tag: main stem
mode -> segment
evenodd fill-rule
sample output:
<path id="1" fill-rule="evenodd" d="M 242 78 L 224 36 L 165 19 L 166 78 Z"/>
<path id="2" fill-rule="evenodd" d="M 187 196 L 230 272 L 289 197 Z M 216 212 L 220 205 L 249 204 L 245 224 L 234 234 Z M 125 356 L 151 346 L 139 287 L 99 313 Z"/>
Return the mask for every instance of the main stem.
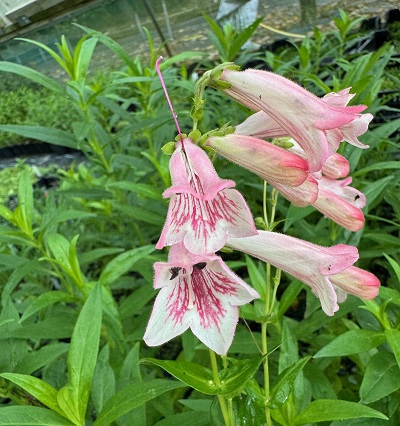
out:
<path id="1" fill-rule="evenodd" d="M 272 292 L 271 265 L 266 262 L 266 294 L 264 310 L 264 319 L 262 323 L 261 336 L 262 342 L 262 352 L 265 356 L 268 352 L 267 332 L 269 317 L 272 311 L 275 299 L 277 285 L 274 285 L 274 289 Z M 263 195 L 263 217 L 266 230 L 272 230 L 274 226 L 276 207 L 278 194 L 276 190 L 272 188 L 271 199 L 271 208 L 270 215 L 268 214 L 267 201 L 267 184 L 264 180 Z M 267 426 L 272 426 L 271 415 L 269 406 L 270 392 L 269 367 L 268 357 L 266 356 L 263 363 L 264 381 L 265 412 L 266 422 Z"/>
<path id="2" fill-rule="evenodd" d="M 261 334 L 262 340 L 262 352 L 265 356 L 268 352 L 267 334 L 268 318 L 270 311 L 271 280 L 271 266 L 268 262 L 266 265 L 266 296 L 264 314 L 264 320 L 262 324 Z M 264 360 L 263 368 L 264 376 L 264 386 L 265 408 L 265 412 L 266 422 L 267 426 L 271 426 L 271 415 L 269 405 L 270 391 L 269 368 L 268 356 L 266 356 Z"/>
<path id="3" fill-rule="evenodd" d="M 223 395 L 218 394 L 218 398 L 221 410 L 224 420 L 226 426 L 234 426 L 234 424 L 232 416 L 230 410 L 228 410 L 228 407 L 225 399 Z M 209 351 L 214 380 L 216 386 L 219 387 L 221 383 L 219 377 L 219 375 L 217 361 L 215 352 L 210 349 L 209 350 Z"/>

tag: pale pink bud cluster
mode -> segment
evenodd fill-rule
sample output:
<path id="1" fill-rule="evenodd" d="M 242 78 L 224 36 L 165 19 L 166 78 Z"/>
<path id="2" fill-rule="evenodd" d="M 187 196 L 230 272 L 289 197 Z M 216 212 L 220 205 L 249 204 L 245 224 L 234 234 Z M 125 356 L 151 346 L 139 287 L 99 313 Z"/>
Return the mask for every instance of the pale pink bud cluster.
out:
<path id="1" fill-rule="evenodd" d="M 231 84 L 226 93 L 244 105 L 256 112 L 236 127 L 234 134 L 221 137 L 211 137 L 206 144 L 230 160 L 254 172 L 272 185 L 293 204 L 300 207 L 312 205 L 326 216 L 350 231 L 358 231 L 364 225 L 364 216 L 361 209 L 365 206 L 365 198 L 363 194 L 350 186 L 351 180 L 348 176 L 350 169 L 347 159 L 336 152 L 341 142 L 346 141 L 360 148 L 368 148 L 357 139 L 366 131 L 372 118 L 371 114 L 359 114 L 367 107 L 363 106 L 346 106 L 354 95 L 350 94 L 350 88 L 319 98 L 295 83 L 283 77 L 270 72 L 255 70 L 247 70 L 243 72 L 225 70 L 220 79 Z M 289 149 L 278 148 L 263 138 L 281 138 L 289 137 L 293 146 Z"/>

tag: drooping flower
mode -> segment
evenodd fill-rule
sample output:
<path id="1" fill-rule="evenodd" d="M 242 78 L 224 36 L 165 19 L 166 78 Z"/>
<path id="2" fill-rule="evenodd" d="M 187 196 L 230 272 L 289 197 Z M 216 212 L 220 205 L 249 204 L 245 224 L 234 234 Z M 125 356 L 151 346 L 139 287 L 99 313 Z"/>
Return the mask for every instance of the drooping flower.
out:
<path id="1" fill-rule="evenodd" d="M 236 190 L 231 188 L 236 184 L 232 181 L 219 178 L 211 162 L 205 152 L 193 143 L 190 139 L 186 137 L 183 150 L 182 145 L 179 141 L 170 161 L 170 171 L 172 179 L 172 186 L 162 193 L 165 198 L 170 197 L 170 202 L 166 222 L 156 247 L 157 249 L 183 242 L 187 250 L 194 254 L 205 254 L 214 253 L 224 246 L 228 236 L 236 238 L 253 235 L 257 233 L 251 213 L 242 195 Z"/>
<path id="2" fill-rule="evenodd" d="M 308 176 L 308 166 L 307 161 L 296 155 L 280 147 L 273 144 L 251 136 L 236 134 L 229 134 L 222 137 L 212 137 L 207 140 L 206 145 L 212 148 L 217 152 L 233 162 L 253 172 L 266 181 L 272 179 L 290 186 L 297 186 L 304 182 Z"/>
<path id="3" fill-rule="evenodd" d="M 323 98 L 319 98 L 297 84 L 279 75 L 270 72 L 248 69 L 244 71 L 223 70 L 220 79 L 231 84 L 230 88 L 224 90 L 227 94 L 249 108 L 257 112 L 248 119 L 251 123 L 243 124 L 240 130 L 248 132 L 252 129 L 251 135 L 259 137 L 271 137 L 290 136 L 297 141 L 307 155 L 311 173 L 320 171 L 327 158 L 336 151 L 341 141 L 346 140 L 353 145 L 363 148 L 368 148 L 359 141 L 358 137 L 366 131 L 372 118 L 371 114 L 359 114 L 367 107 L 363 106 L 345 106 L 352 96 L 347 88 L 335 94 L 329 94 Z"/>
<path id="4" fill-rule="evenodd" d="M 364 216 L 362 210 L 366 203 L 366 199 L 363 193 L 348 185 L 353 181 L 351 177 L 341 180 L 334 180 L 322 177 L 318 182 L 318 197 L 312 204 L 314 207 L 326 216 L 346 229 L 355 232 L 361 229 L 364 224 Z"/>
<path id="5" fill-rule="evenodd" d="M 226 354 L 232 342 L 238 318 L 238 310 L 237 306 L 245 304 L 259 297 L 258 293 L 248 285 L 228 268 L 219 256 L 213 255 L 195 255 L 186 250 L 183 244 L 179 243 L 171 247 L 169 254 L 168 263 L 158 262 L 154 264 L 155 273 L 154 288 L 161 289 L 156 299 L 144 337 L 145 342 L 150 346 L 158 346 L 181 334 L 189 328 L 205 345 L 220 355 Z"/>
<path id="6" fill-rule="evenodd" d="M 346 177 L 350 170 L 349 163 L 346 158 L 337 153 L 330 155 L 323 165 L 320 173 L 310 173 L 301 185 L 294 185 L 294 179 L 289 185 L 285 180 L 284 174 L 288 174 L 287 181 L 295 174 L 294 168 L 291 174 L 286 168 L 283 172 L 275 171 L 276 165 L 281 166 L 285 159 L 290 171 L 290 156 L 286 157 L 282 152 L 293 155 L 298 159 L 307 160 L 307 154 L 294 139 L 288 138 L 284 141 L 292 145 L 287 150 L 257 138 L 236 134 L 220 137 L 212 137 L 205 143 L 227 158 L 256 173 L 274 187 L 286 198 L 296 206 L 301 207 L 312 205 L 327 217 L 350 231 L 358 231 L 364 225 L 364 216 L 361 209 L 365 206 L 366 200 L 364 194 L 349 185 L 352 180 L 350 176 L 342 180 L 338 179 Z M 251 141 L 250 147 L 245 149 L 241 146 L 247 144 L 247 140 Z M 273 145 L 277 153 L 276 158 L 271 154 L 275 151 L 269 147 Z M 272 153 L 267 157 L 262 155 L 264 150 Z M 243 127 L 240 131 L 244 131 Z"/>
<path id="7" fill-rule="evenodd" d="M 331 316 L 339 309 L 337 292 L 334 290 L 338 287 L 347 293 L 351 293 L 362 298 L 371 299 L 377 295 L 379 282 L 374 275 L 352 266 L 359 256 L 358 251 L 355 247 L 341 244 L 330 247 L 323 247 L 279 233 L 264 231 L 259 231 L 258 235 L 239 239 L 228 238 L 227 246 L 243 252 L 269 263 L 285 271 L 311 287 L 313 292 L 319 297 L 323 311 Z"/>

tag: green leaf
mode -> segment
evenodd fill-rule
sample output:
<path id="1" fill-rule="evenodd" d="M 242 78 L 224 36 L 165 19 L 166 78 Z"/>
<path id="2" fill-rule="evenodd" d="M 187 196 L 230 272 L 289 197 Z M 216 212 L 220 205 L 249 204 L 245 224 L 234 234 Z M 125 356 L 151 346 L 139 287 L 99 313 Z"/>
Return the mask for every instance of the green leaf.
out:
<path id="1" fill-rule="evenodd" d="M 79 256 L 80 264 L 83 265 L 89 264 L 94 262 L 100 259 L 101 258 L 106 256 L 118 254 L 124 251 L 124 249 L 122 248 L 115 247 L 111 247 L 109 248 L 100 248 L 87 251 L 83 253 Z"/>
<path id="2" fill-rule="evenodd" d="M 326 421 L 340 420 L 364 418 L 376 418 L 388 420 L 386 416 L 378 411 L 366 406 L 353 402 L 337 400 L 329 400 L 317 400 L 310 403 L 304 411 L 294 418 L 293 426 L 298 426 L 312 423 L 316 423 Z"/>
<path id="3" fill-rule="evenodd" d="M 400 267 L 399 263 L 398 263 L 393 259 L 389 256 L 384 253 L 383 254 L 392 267 L 394 271 L 399 282 L 400 282 Z"/>
<path id="4" fill-rule="evenodd" d="M 63 302 L 72 302 L 76 300 L 76 297 L 62 291 L 51 291 L 42 294 L 35 300 L 30 304 L 24 312 L 20 320 L 22 322 L 34 315 L 40 311 L 56 303 Z"/>
<path id="5" fill-rule="evenodd" d="M 154 246 L 150 245 L 144 246 L 127 251 L 117 256 L 108 263 L 103 270 L 100 276 L 99 280 L 102 285 L 111 285 L 115 281 L 121 276 L 128 272 L 134 265 L 137 262 L 149 254 L 154 251 Z"/>
<path id="6" fill-rule="evenodd" d="M 142 358 L 139 363 L 150 363 L 160 367 L 179 380 L 189 386 L 205 394 L 214 395 L 218 394 L 218 388 L 214 382 L 213 374 L 211 370 L 196 363 L 184 361 L 177 361 L 161 360 L 150 358 Z"/>
<path id="7" fill-rule="evenodd" d="M 397 161 L 387 161 L 383 162 L 380 162 L 374 163 L 368 166 L 358 170 L 356 172 L 352 172 L 352 177 L 356 176 L 363 175 L 372 171 L 379 170 L 396 169 L 400 169 L 400 163 Z"/>
<path id="8" fill-rule="evenodd" d="M 75 317 L 74 315 L 71 315 L 62 317 L 58 316 L 49 317 L 40 322 L 29 324 L 25 324 L 20 328 L 0 334 L 0 340 L 12 338 L 25 339 L 62 339 L 71 337 L 72 331 L 74 325 L 72 321 Z"/>
<path id="9" fill-rule="evenodd" d="M 154 199 L 159 200 L 162 198 L 162 191 L 154 187 L 154 186 L 142 183 L 136 183 L 128 181 L 120 181 L 107 185 L 107 189 L 110 188 L 115 188 L 125 190 L 136 193 L 138 196 L 150 199 Z"/>
<path id="10" fill-rule="evenodd" d="M 229 47 L 229 56 L 228 61 L 235 59 L 242 47 L 246 42 L 246 41 L 250 39 L 252 35 L 262 21 L 264 17 L 260 17 L 247 27 L 240 31 L 240 32 L 236 37 L 233 43 Z"/>
<path id="11" fill-rule="evenodd" d="M 393 352 L 399 368 L 400 368 L 400 331 L 396 329 L 388 329 L 384 331 L 385 336 Z M 398 291 L 396 294 L 399 295 Z"/>
<path id="12" fill-rule="evenodd" d="M 182 383 L 169 380 L 153 379 L 142 383 L 135 383 L 130 385 L 118 392 L 106 402 L 103 408 L 93 426 L 109 426 L 112 422 L 131 410 L 153 399 L 167 391 L 183 387 Z"/>
<path id="13" fill-rule="evenodd" d="M 251 257 L 246 255 L 246 263 L 249 276 L 252 285 L 260 295 L 261 300 L 265 301 L 266 293 L 266 280 L 265 273 L 261 272 L 258 267 L 258 263 L 255 262 Z"/>
<path id="14" fill-rule="evenodd" d="M 385 352 L 378 352 L 372 356 L 366 368 L 360 390 L 361 403 L 369 404 L 378 400 L 390 394 L 400 388 L 400 371 L 395 358 L 391 353 Z"/>
<path id="15" fill-rule="evenodd" d="M 114 209 L 121 212 L 125 214 L 129 217 L 133 219 L 137 220 L 153 225 L 162 226 L 165 219 L 162 215 L 154 212 L 148 209 L 136 206 L 131 206 L 124 204 L 112 201 L 111 204 Z"/>
<path id="16" fill-rule="evenodd" d="M 261 363 L 265 357 L 261 356 L 251 359 L 244 359 L 237 362 L 231 367 L 221 370 L 219 373 L 221 384 L 217 394 L 223 394 L 226 398 L 230 399 L 240 394 L 247 383 L 256 373 L 259 369 Z"/>
<path id="17" fill-rule="evenodd" d="M 369 182 L 367 187 L 363 190 L 367 200 L 366 208 L 370 211 L 379 201 L 380 197 L 383 197 L 385 189 L 391 182 L 395 176 L 391 175 L 380 179 L 376 181 Z M 364 212 L 367 213 L 367 211 Z"/>
<path id="18" fill-rule="evenodd" d="M 160 421 L 154 424 L 154 426 L 175 426 L 179 425 L 202 426 L 208 426 L 212 424 L 210 420 L 210 415 L 208 412 L 196 411 L 190 411 L 192 412 L 187 412 L 175 414 L 167 417 Z"/>
<path id="19" fill-rule="evenodd" d="M 93 37 L 95 37 L 103 44 L 119 56 L 125 64 L 133 70 L 136 68 L 134 61 L 129 53 L 119 44 L 115 41 L 109 37 L 100 32 L 96 31 L 84 26 L 78 24 L 74 24 L 78 27 Z"/>
<path id="20" fill-rule="evenodd" d="M 0 217 L 4 218 L 7 221 L 14 224 L 15 223 L 14 216 L 13 212 L 6 207 L 2 205 L 0 205 Z"/>
<path id="21" fill-rule="evenodd" d="M 43 74 L 31 68 L 21 65 L 10 62 L 2 61 L 0 64 L 0 70 L 9 73 L 13 73 L 22 76 L 51 90 L 52 91 L 57 92 L 65 96 L 65 92 L 62 86 L 55 81 Z"/>
<path id="22" fill-rule="evenodd" d="M 56 53 L 56 52 L 46 45 L 35 40 L 28 39 L 22 38 L 18 38 L 18 40 L 25 41 L 25 42 L 33 44 L 46 51 L 68 74 L 68 69 L 66 63 L 61 56 Z"/>
<path id="23" fill-rule="evenodd" d="M 295 380 L 300 372 L 304 367 L 311 357 L 310 356 L 299 360 L 292 365 L 288 367 L 280 374 L 276 383 L 273 387 L 271 391 L 271 395 L 269 404 L 271 409 L 275 409 L 280 407 L 286 402 L 289 397 L 294 385 Z"/>
<path id="24" fill-rule="evenodd" d="M 87 74 L 90 62 L 95 48 L 98 40 L 97 38 L 93 38 L 87 39 L 83 38 L 79 41 L 75 51 L 74 57 L 75 67 L 75 80 L 85 79 Z M 78 49 L 78 44 L 80 48 Z M 78 55 L 75 54 L 78 52 Z"/>
<path id="25" fill-rule="evenodd" d="M 76 149 L 78 148 L 76 140 L 72 134 L 63 130 L 53 128 L 49 128 L 40 126 L 34 126 L 11 124 L 7 124 L 5 125 L 0 125 L 0 131 L 8 132 L 17 134 L 26 138 L 37 140 L 44 142 L 50 143 L 54 145 L 63 146 Z"/>
<path id="26" fill-rule="evenodd" d="M 141 367 L 139 363 L 140 355 L 140 342 L 136 342 L 123 361 L 123 364 L 119 374 L 119 378 L 117 384 L 117 389 L 122 389 L 133 383 L 137 383 L 142 382 Z M 122 426 L 127 425 L 134 424 L 139 426 L 143 426 L 147 425 L 146 416 L 146 405 L 141 405 L 128 412 L 118 419 L 118 425 Z"/>
<path id="27" fill-rule="evenodd" d="M 363 352 L 365 352 L 382 344 L 386 341 L 384 333 L 368 330 L 356 329 L 358 330 L 350 330 L 339 336 L 329 343 L 314 355 L 314 358 L 330 357 L 335 356 L 345 356 Z"/>
<path id="28" fill-rule="evenodd" d="M 72 426 L 73 424 L 65 418 L 54 412 L 40 407 L 21 406 L 0 407 L 0 425 L 19 426 Z"/>
<path id="29" fill-rule="evenodd" d="M 98 413 L 102 410 L 104 403 L 112 397 L 115 393 L 115 376 L 114 372 L 109 363 L 109 357 L 110 353 L 109 346 L 105 345 L 101 351 L 98 358 L 96 367 L 95 372 L 93 378 L 93 385 L 91 397 L 93 404 L 95 408 Z"/>
<path id="30" fill-rule="evenodd" d="M 57 342 L 44 346 L 38 350 L 29 353 L 18 361 L 14 369 L 15 373 L 31 374 L 54 361 L 57 358 L 67 352 L 69 348 L 69 344 L 65 343 Z"/>
<path id="31" fill-rule="evenodd" d="M 70 345 L 67 362 L 68 368 L 68 383 L 58 392 L 58 403 L 70 420 L 79 425 L 85 425 L 85 416 L 94 372 L 98 355 L 101 325 L 102 321 L 102 309 L 101 286 L 96 284 L 84 305 L 80 313 L 73 332 Z"/>
<path id="32" fill-rule="evenodd" d="M 32 235 L 33 206 L 33 193 L 30 172 L 27 168 L 22 173 L 20 177 L 18 189 L 18 208 L 21 213 L 24 227 L 22 228 L 28 235 Z M 15 210 L 14 213 L 15 216 Z"/>
<path id="33" fill-rule="evenodd" d="M 57 401 L 57 390 L 49 384 L 38 378 L 31 376 L 22 374 L 8 373 L 4 373 L 0 375 L 0 376 L 4 378 L 9 380 L 15 384 L 19 386 L 29 393 L 38 400 L 52 410 L 64 416 L 64 414 Z"/>

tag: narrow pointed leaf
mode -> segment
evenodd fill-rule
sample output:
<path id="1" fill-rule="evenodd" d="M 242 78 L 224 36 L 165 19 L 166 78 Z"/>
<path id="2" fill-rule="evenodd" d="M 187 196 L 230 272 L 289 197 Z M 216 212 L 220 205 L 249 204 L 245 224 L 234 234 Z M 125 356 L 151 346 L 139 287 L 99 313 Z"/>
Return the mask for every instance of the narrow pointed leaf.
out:
<path id="1" fill-rule="evenodd" d="M 118 392 L 106 402 L 103 409 L 94 424 L 94 426 L 109 426 L 112 422 L 133 409 L 140 406 L 145 403 L 170 390 L 176 389 L 184 386 L 182 383 L 169 380 L 153 379 L 142 383 L 135 383 L 125 388 Z"/>
<path id="2" fill-rule="evenodd" d="M 53 291 L 47 292 L 42 294 L 35 300 L 30 304 L 24 312 L 20 320 L 22 322 L 44 309 L 56 303 L 63 302 L 72 302 L 76 300 L 76 297 L 62 291 Z"/>
<path id="3" fill-rule="evenodd" d="M 336 356 L 345 356 L 358 353 L 365 352 L 382 344 L 386 341 L 385 333 L 368 330 L 361 330 L 351 330 L 337 337 L 314 355 L 314 358 L 318 358 Z"/>
<path id="4" fill-rule="evenodd" d="M 7 124 L 5 125 L 0 125 L 0 131 L 8 132 L 17 134 L 26 138 L 40 141 L 50 143 L 55 145 L 68 147 L 77 149 L 77 142 L 74 136 L 70 133 L 63 130 L 53 128 L 49 128 L 40 126 L 16 125 L 12 124 Z"/>
<path id="5" fill-rule="evenodd" d="M 59 405 L 72 421 L 76 421 L 80 424 L 84 424 L 86 411 L 90 393 L 93 376 L 98 354 L 102 316 L 102 308 L 101 285 L 95 285 L 80 313 L 73 332 L 67 361 L 69 382 L 59 391 L 58 398 Z"/>
<path id="6" fill-rule="evenodd" d="M 43 86 L 55 92 L 57 92 L 65 96 L 65 92 L 62 86 L 50 78 L 43 74 L 31 68 L 21 65 L 6 61 L 2 61 L 0 64 L 0 71 L 17 74 Z"/>
<path id="7" fill-rule="evenodd" d="M 69 344 L 60 342 L 56 342 L 45 346 L 36 351 L 32 351 L 18 361 L 14 369 L 15 373 L 31 374 L 49 364 L 59 357 L 67 352 L 69 348 Z"/>
<path id="8" fill-rule="evenodd" d="M 232 366 L 223 370 L 219 373 L 221 384 L 218 394 L 223 394 L 226 398 L 230 399 L 240 394 L 247 383 L 257 372 L 264 357 L 256 357 L 258 358 L 240 360 Z"/>
<path id="9" fill-rule="evenodd" d="M 400 372 L 395 358 L 391 353 L 385 352 L 379 352 L 372 356 L 367 366 L 360 389 L 361 404 L 369 404 L 378 400 L 394 392 L 400 388 Z"/>
<path id="10" fill-rule="evenodd" d="M 142 363 L 150 363 L 160 367 L 182 382 L 204 394 L 214 395 L 218 393 L 218 388 L 214 382 L 212 371 L 196 363 L 184 361 L 174 361 L 160 360 L 149 358 L 145 358 L 140 361 Z"/>
<path id="11" fill-rule="evenodd" d="M 0 425 L 19 426 L 73 426 L 73 423 L 53 411 L 38 407 L 26 406 L 9 406 L 9 407 L 0 407 Z"/>
<path id="12" fill-rule="evenodd" d="M 4 378 L 9 380 L 23 389 L 52 410 L 57 412 L 63 415 L 63 412 L 59 405 L 57 401 L 57 390 L 49 384 L 38 378 L 31 376 L 23 374 L 9 373 L 4 373 L 0 375 L 0 376 Z"/>
<path id="13" fill-rule="evenodd" d="M 396 329 L 388 329 L 384 331 L 386 338 L 393 352 L 399 368 L 400 368 L 400 331 Z"/>
<path id="14" fill-rule="evenodd" d="M 153 251 L 154 251 L 154 246 L 147 245 L 127 251 L 117 256 L 106 265 L 101 274 L 99 280 L 102 285 L 110 285 L 121 276 L 128 272 L 134 265 L 138 261 L 145 257 Z"/>
<path id="15" fill-rule="evenodd" d="M 300 372 L 304 367 L 311 357 L 306 357 L 294 363 L 292 366 L 288 367 L 279 375 L 278 380 L 271 390 L 270 405 L 269 403 L 271 409 L 275 409 L 280 407 L 286 402 L 289 397 L 294 385 L 295 380 Z"/>
<path id="16" fill-rule="evenodd" d="M 388 420 L 386 416 L 380 412 L 371 408 L 358 403 L 346 401 L 322 399 L 311 402 L 304 411 L 294 418 L 293 426 L 297 426 L 322 422 L 327 421 L 352 419 L 365 418 L 376 418 Z"/>

